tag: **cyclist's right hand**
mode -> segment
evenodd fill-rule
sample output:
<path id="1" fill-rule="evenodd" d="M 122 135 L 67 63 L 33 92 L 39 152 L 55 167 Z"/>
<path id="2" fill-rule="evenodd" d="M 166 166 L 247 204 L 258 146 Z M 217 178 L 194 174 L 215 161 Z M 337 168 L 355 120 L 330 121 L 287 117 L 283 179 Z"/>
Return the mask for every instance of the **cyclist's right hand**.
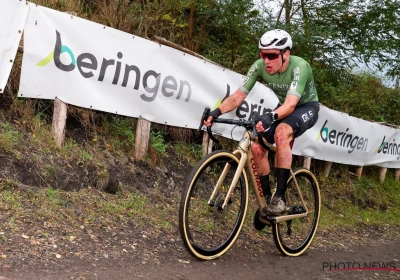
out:
<path id="1" fill-rule="evenodd" d="M 207 126 L 211 126 L 212 124 L 212 120 L 218 118 L 222 113 L 220 109 L 218 108 L 216 108 L 216 109 L 210 112 L 208 117 L 207 120 L 204 120 L 204 125 Z"/>

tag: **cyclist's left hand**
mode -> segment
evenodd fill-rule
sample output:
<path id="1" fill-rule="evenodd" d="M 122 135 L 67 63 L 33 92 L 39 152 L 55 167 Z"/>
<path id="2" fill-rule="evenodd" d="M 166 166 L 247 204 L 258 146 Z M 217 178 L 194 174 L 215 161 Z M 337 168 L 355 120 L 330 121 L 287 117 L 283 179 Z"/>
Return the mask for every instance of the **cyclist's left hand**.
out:
<path id="1" fill-rule="evenodd" d="M 260 121 L 256 124 L 256 130 L 259 132 L 264 132 L 268 130 L 271 126 L 273 122 L 274 122 L 273 117 L 271 112 L 265 114 L 260 117 Z"/>
<path id="2" fill-rule="evenodd" d="M 216 108 L 216 109 L 210 112 L 209 115 L 208 119 L 204 121 L 204 125 L 207 126 L 211 126 L 212 124 L 213 119 L 217 119 L 222 113 L 220 109 L 218 108 Z"/>

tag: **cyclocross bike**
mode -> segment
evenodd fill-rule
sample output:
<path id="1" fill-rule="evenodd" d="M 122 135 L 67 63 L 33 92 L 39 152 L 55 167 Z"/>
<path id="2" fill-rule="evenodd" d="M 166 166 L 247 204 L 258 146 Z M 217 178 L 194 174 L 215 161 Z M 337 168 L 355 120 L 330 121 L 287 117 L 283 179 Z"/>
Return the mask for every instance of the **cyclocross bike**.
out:
<path id="1" fill-rule="evenodd" d="M 275 146 L 264 141 L 260 134 L 255 130 L 255 125 L 260 118 L 255 111 L 250 121 L 229 119 L 214 118 L 213 122 L 242 126 L 245 130 L 237 148 L 232 152 L 224 150 L 216 150 L 206 155 L 192 170 L 188 177 L 182 193 L 179 211 L 179 226 L 181 237 L 185 246 L 192 255 L 201 260 L 211 260 L 220 257 L 229 250 L 237 238 L 243 225 L 248 205 L 249 193 L 249 176 L 253 186 L 258 208 L 254 216 L 254 226 L 257 230 L 261 230 L 267 225 L 271 227 L 274 242 L 281 253 L 288 256 L 299 256 L 307 250 L 313 240 L 319 223 L 321 202 L 319 186 L 316 178 L 310 170 L 303 168 L 291 170 L 291 175 L 287 182 L 286 203 L 286 212 L 281 216 L 268 216 L 260 215 L 263 208 L 267 206 L 258 177 L 250 147 L 253 142 L 258 142 L 266 149 L 276 152 Z M 200 127 L 208 117 L 210 109 L 206 108 L 203 114 Z M 210 125 L 207 129 L 208 134 L 213 141 L 218 143 L 217 139 L 213 136 Z"/>

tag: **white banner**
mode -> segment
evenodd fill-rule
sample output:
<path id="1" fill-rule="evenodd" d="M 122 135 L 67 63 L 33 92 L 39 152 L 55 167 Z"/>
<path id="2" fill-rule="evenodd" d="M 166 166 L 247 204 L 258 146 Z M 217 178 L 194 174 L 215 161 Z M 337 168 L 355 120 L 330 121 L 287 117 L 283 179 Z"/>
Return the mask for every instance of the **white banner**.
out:
<path id="1" fill-rule="evenodd" d="M 294 154 L 307 156 L 326 161 L 362 166 L 367 165 L 376 165 L 384 167 L 400 168 L 400 130 L 372 123 L 361 119 L 355 118 L 343 113 L 332 110 L 322 105 L 318 121 L 314 127 L 307 131 L 300 137 L 295 140 L 293 150 Z"/>
<path id="2" fill-rule="evenodd" d="M 20 89 L 20 96 L 34 98 L 53 99 L 57 98 L 66 103 L 127 116 L 144 118 L 152 122 L 197 129 L 204 107 L 213 107 L 223 98 L 237 89 L 242 84 L 243 76 L 172 48 L 86 20 L 40 6 L 31 5 L 25 28 L 25 49 L 23 59 Z M 238 111 L 239 117 L 248 118 L 252 110 L 257 109 L 263 110 L 277 105 L 278 100 L 271 90 L 258 83 L 247 102 Z M 224 126 L 230 136 L 231 128 Z M 236 115 L 232 111 L 231 118 Z"/>
<path id="3" fill-rule="evenodd" d="M 177 50 L 110 28 L 73 16 L 32 4 L 25 27 L 25 46 L 19 96 L 46 99 L 58 99 L 69 104 L 137 118 L 141 117 L 153 122 L 188 128 L 197 128 L 204 107 L 214 107 L 226 96 L 232 93 L 242 84 L 243 76 Z M 351 117 L 346 114 L 331 110 L 322 106 L 317 124 L 296 140 L 293 149 L 293 154 L 308 156 L 322 160 L 355 165 L 380 165 L 385 167 L 400 168 L 400 140 L 400 131 Z M 222 117 L 248 119 L 252 111 L 256 110 L 262 113 L 269 108 L 274 108 L 278 101 L 272 91 L 258 82 L 240 108 Z M 229 138 L 240 139 L 243 130 L 227 125 L 216 124 L 214 130 Z"/>
<path id="4" fill-rule="evenodd" d="M 0 0 L 0 74 L 0 93 L 4 92 L 5 87 L 11 71 L 22 34 L 24 25 L 29 7 L 25 1 L 13 0 Z"/>

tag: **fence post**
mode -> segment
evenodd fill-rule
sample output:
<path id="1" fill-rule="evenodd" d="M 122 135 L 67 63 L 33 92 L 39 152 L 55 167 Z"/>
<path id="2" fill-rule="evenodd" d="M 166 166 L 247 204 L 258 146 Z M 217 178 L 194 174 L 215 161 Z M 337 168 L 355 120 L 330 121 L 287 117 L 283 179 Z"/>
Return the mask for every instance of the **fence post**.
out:
<path id="1" fill-rule="evenodd" d="M 64 141 L 65 137 L 65 131 L 67 115 L 67 105 L 61 101 L 55 98 L 54 103 L 53 115 L 52 126 L 52 130 L 55 143 L 57 147 L 61 147 Z"/>
<path id="2" fill-rule="evenodd" d="M 139 160 L 143 159 L 147 152 L 149 143 L 150 133 L 151 122 L 147 120 L 143 119 L 138 119 L 135 138 L 135 159 Z"/>
<path id="3" fill-rule="evenodd" d="M 360 179 L 362 174 L 363 166 L 359 166 L 356 170 L 356 174 L 359 179 Z"/>
<path id="4" fill-rule="evenodd" d="M 400 175 L 400 169 L 395 169 L 395 181 L 399 181 Z"/>
<path id="5" fill-rule="evenodd" d="M 382 167 L 380 170 L 379 176 L 380 180 L 380 182 L 384 182 L 387 171 L 387 168 Z"/>
<path id="6" fill-rule="evenodd" d="M 332 162 L 325 162 L 323 171 L 323 175 L 324 177 L 328 177 L 329 174 L 332 166 Z"/>
<path id="7" fill-rule="evenodd" d="M 212 150 L 213 141 L 210 138 L 207 133 L 203 131 L 203 139 L 202 144 L 203 156 L 204 156 L 211 152 Z"/>
<path id="8" fill-rule="evenodd" d="M 304 161 L 303 162 L 303 167 L 309 169 L 310 169 L 311 165 L 311 157 L 303 157 Z"/>

